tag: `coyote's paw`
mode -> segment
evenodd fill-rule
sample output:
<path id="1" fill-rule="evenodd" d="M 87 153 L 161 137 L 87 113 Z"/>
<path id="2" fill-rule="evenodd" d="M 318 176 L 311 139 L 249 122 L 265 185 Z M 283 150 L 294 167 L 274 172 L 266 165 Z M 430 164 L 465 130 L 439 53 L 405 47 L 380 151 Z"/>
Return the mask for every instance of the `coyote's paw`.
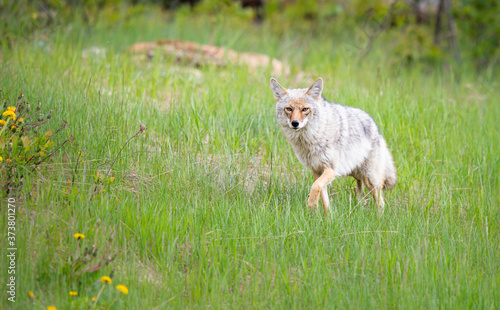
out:
<path id="1" fill-rule="evenodd" d="M 313 186 L 311 189 L 311 190 L 308 201 L 308 206 L 311 211 L 315 210 L 317 207 L 320 194 L 321 190 L 322 189 L 314 185 Z"/>
<path id="2" fill-rule="evenodd" d="M 381 197 L 380 197 L 377 203 L 377 212 L 379 216 L 383 215 L 385 210 L 385 202 L 383 198 Z"/>

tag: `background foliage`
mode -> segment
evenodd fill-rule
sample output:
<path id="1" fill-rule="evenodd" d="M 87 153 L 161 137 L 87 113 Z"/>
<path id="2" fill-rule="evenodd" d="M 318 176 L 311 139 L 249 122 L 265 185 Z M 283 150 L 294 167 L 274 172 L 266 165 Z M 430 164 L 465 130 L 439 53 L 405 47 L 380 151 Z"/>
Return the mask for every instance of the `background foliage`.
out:
<path id="1" fill-rule="evenodd" d="M 456 0 L 429 0 L 389 1 L 385 0 L 369 1 L 360 0 L 350 1 L 268 0 L 269 1 L 229 0 L 152 0 L 148 1 L 120 0 L 87 0 L 83 1 L 63 0 L 30 1 L 22 2 L 4 0 L 0 3 L 2 18 L 2 45 L 8 44 L 13 38 L 26 36 L 37 29 L 42 29 L 50 25 L 57 25 L 79 18 L 91 25 L 95 23 L 99 14 L 104 14 L 108 20 L 112 22 L 134 13 L 140 11 L 146 6 L 157 5 L 158 10 L 180 10 L 182 14 L 208 14 L 236 16 L 242 19 L 255 17 L 255 13 L 248 9 L 242 9 L 241 4 L 260 4 L 264 19 L 271 23 L 280 25 L 282 29 L 301 28 L 329 34 L 344 33 L 355 27 L 364 29 L 366 38 L 352 43 L 365 46 L 381 32 L 393 43 L 394 56 L 406 61 L 470 62 L 478 69 L 491 69 L 498 66 L 500 58 L 500 3 L 494 0 Z M 441 2 L 448 6 L 450 13 L 449 17 L 442 14 L 440 42 L 435 38 L 438 10 Z M 456 34 L 447 23 L 450 18 L 457 26 Z M 458 42 L 449 46 L 450 37 Z"/>

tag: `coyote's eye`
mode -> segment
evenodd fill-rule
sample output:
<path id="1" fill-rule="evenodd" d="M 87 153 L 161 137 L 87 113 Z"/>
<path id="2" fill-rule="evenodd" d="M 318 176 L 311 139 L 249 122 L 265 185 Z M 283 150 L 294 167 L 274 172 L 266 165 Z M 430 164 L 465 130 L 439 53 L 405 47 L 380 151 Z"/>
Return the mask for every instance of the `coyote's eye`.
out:
<path id="1" fill-rule="evenodd" d="M 308 108 L 306 108 L 306 107 L 302 109 L 302 112 L 306 112 L 310 109 Z"/>
<path id="2" fill-rule="evenodd" d="M 288 107 L 287 107 L 284 109 L 288 112 L 292 112 L 292 108 Z"/>

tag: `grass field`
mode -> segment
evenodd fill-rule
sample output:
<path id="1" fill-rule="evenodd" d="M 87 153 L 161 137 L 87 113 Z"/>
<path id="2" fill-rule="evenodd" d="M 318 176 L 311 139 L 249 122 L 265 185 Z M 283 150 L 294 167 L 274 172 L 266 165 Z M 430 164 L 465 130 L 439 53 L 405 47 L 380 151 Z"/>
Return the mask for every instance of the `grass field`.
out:
<path id="1" fill-rule="evenodd" d="M 181 17 L 174 19 L 147 12 L 111 22 L 101 21 L 91 28 L 78 21 L 18 41 L 1 51 L 0 87 L 12 100 L 22 91 L 30 102 L 42 101 L 42 108 L 54 110 L 51 125 L 66 120 L 69 126 L 55 138 L 59 145 L 73 135 L 74 143 L 66 142 L 53 159 L 33 173 L 25 175 L 23 190 L 17 194 L 17 299 L 14 305 L 3 294 L 1 308 L 25 309 L 55 306 L 59 309 L 85 309 L 102 288 L 99 277 L 112 273 L 113 287 L 105 287 L 98 301 L 108 307 L 117 295 L 115 284 L 125 284 L 131 292 L 117 298 L 112 309 L 218 308 L 278 308 L 282 309 L 361 308 L 462 308 L 493 309 L 500 308 L 500 181 L 500 106 L 499 79 L 490 72 L 477 73 L 464 67 L 395 64 L 387 57 L 384 43 L 375 46 L 365 59 L 357 61 L 356 47 L 349 43 L 349 33 L 323 33 L 316 28 L 313 35 L 301 29 L 285 31 L 277 24 L 258 26 L 239 20 Z M 308 87 L 318 75 L 325 79 L 324 96 L 329 100 L 364 109 L 374 117 L 388 143 L 398 168 L 398 185 L 386 195 L 386 213 L 380 217 L 371 198 L 366 206 L 356 203 L 353 179 L 337 179 L 330 185 L 332 212 L 327 216 L 308 213 L 306 203 L 313 176 L 297 160 L 275 122 L 274 100 L 269 86 L 270 70 L 264 69 L 253 72 L 242 66 L 195 68 L 176 63 L 174 59 L 157 54 L 152 60 L 138 60 L 126 50 L 132 43 L 171 37 L 232 48 L 238 51 L 259 52 L 287 61 L 293 67 L 291 76 L 278 78 L 287 87 Z M 84 273 L 79 283 L 68 267 L 79 243 L 80 251 L 95 243 L 99 257 L 106 246 L 114 260 L 100 271 Z M 116 180 L 104 186 L 105 191 L 96 196 L 96 174 L 105 175 L 113 164 L 110 174 Z M 8 259 L 4 250 L 0 258 L 0 278 L 6 283 Z M 143 123 L 148 130 L 134 138 L 120 151 Z M 6 227 L 6 202 L 2 202 L 1 227 Z M 2 248 L 6 248 L 6 229 L 2 229 Z M 82 232 L 87 238 L 77 241 L 72 236 Z M 101 53 L 88 52 L 91 47 L 100 47 Z M 79 297 L 71 298 L 68 291 L 78 291 Z M 29 300 L 28 290 L 37 297 Z"/>

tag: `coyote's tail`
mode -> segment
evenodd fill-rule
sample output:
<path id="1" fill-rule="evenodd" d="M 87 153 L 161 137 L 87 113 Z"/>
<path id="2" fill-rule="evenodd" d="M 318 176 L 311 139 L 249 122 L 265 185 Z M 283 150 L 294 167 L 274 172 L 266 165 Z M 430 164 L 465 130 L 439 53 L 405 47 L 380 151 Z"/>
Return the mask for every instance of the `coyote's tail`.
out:
<path id="1" fill-rule="evenodd" d="M 392 159 L 388 161 L 385 173 L 385 178 L 383 188 L 386 189 L 392 189 L 396 184 L 397 178 L 396 174 L 396 170 L 393 162 Z"/>

